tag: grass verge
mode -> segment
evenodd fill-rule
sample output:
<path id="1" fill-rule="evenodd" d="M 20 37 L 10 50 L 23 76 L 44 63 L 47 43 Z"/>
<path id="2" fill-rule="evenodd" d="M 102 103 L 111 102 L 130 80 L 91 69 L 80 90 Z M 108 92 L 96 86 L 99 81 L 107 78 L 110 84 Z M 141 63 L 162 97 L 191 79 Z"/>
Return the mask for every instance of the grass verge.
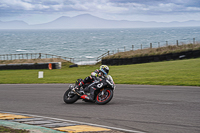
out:
<path id="1" fill-rule="evenodd" d="M 172 53 L 176 53 L 192 50 L 200 50 L 200 43 L 195 43 L 197 44 L 189 44 L 177 45 L 179 46 L 175 45 L 170 45 L 165 47 L 153 48 L 142 49 L 142 50 L 140 49 L 133 51 L 120 52 L 113 55 L 108 55 L 110 56 L 103 57 L 103 59 L 107 59 L 122 58 L 126 58 L 141 57 L 145 56 L 160 55 Z"/>
<path id="2" fill-rule="evenodd" d="M 126 65 L 116 66 L 110 66 L 110 74 L 113 77 L 116 84 L 134 84 L 157 85 L 170 85 L 193 86 L 200 86 L 200 57 L 195 59 L 180 60 L 172 61 L 156 62 L 141 64 Z M 89 75 L 94 70 L 99 68 L 99 65 L 92 66 L 82 66 L 71 68 L 67 66 L 63 66 L 62 69 L 58 69 L 48 70 L 49 69 L 41 70 L 0 70 L 0 84 L 22 84 L 45 83 L 74 83 L 76 79 L 80 78 L 84 78 Z M 38 79 L 38 72 L 43 70 L 44 74 L 44 78 Z"/>
<path id="3" fill-rule="evenodd" d="M 28 133 L 30 132 L 26 130 L 14 129 L 2 126 L 0 126 L 0 133 Z"/>

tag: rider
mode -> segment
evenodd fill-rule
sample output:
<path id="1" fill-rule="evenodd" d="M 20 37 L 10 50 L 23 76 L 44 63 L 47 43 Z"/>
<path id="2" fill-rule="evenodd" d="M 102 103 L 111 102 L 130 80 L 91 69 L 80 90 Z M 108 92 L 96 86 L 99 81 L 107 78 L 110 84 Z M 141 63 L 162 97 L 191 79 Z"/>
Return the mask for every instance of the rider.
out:
<path id="1" fill-rule="evenodd" d="M 89 97 L 88 95 L 82 95 L 81 98 L 86 99 L 92 101 L 94 100 L 94 93 L 97 88 L 95 87 L 96 83 L 100 82 L 100 81 L 106 77 L 107 77 L 107 76 L 109 72 L 109 67 L 106 65 L 101 65 L 99 71 L 98 69 L 91 73 L 91 76 L 86 77 L 83 81 L 81 81 L 77 87 L 78 88 L 74 88 L 73 91 L 77 91 L 75 92 L 78 93 L 78 89 L 86 83 L 93 83 L 88 86 L 90 86 L 89 89 L 90 93 Z M 99 81 L 95 82 L 94 81 L 96 80 L 99 79 Z"/>

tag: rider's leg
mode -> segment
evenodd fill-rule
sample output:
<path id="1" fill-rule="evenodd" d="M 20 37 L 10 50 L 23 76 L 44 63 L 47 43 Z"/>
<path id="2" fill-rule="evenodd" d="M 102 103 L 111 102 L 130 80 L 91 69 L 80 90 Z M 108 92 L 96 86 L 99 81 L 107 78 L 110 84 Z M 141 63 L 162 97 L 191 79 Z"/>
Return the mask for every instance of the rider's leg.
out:
<path id="1" fill-rule="evenodd" d="M 78 88 L 79 88 L 85 84 L 85 83 L 92 82 L 92 78 L 93 77 L 89 76 L 87 77 L 82 81 L 81 81 L 77 87 Z"/>
<path id="2" fill-rule="evenodd" d="M 94 81 L 93 80 L 91 76 L 86 77 L 83 81 L 82 81 L 79 83 L 77 87 L 72 90 L 75 91 L 78 93 L 78 91 L 80 88 L 81 87 L 86 83 Z"/>

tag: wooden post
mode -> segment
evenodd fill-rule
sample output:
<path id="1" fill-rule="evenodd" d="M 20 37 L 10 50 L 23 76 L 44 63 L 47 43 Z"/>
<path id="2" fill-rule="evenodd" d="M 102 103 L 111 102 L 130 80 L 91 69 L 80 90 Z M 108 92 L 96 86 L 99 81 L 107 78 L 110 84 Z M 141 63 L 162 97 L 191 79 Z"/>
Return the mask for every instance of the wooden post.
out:
<path id="1" fill-rule="evenodd" d="M 124 45 L 124 47 L 124 53 L 126 50 Z"/>
<path id="2" fill-rule="evenodd" d="M 119 52 L 119 47 L 118 49 L 118 54 Z"/>
<path id="3" fill-rule="evenodd" d="M 108 50 L 108 54 L 109 56 L 109 52 Z"/>
<path id="4" fill-rule="evenodd" d="M 141 51 L 142 49 L 142 43 L 141 45 Z"/>
<path id="5" fill-rule="evenodd" d="M 158 47 L 160 47 L 160 42 L 158 42 Z"/>
<path id="6" fill-rule="evenodd" d="M 179 44 L 178 43 L 178 39 L 177 42 L 177 47 Z"/>
<path id="7" fill-rule="evenodd" d="M 150 48 L 152 48 L 152 43 L 150 43 Z"/>
<path id="8" fill-rule="evenodd" d="M 132 52 L 134 49 L 134 45 L 132 45 Z"/>
<path id="9" fill-rule="evenodd" d="M 166 46 L 168 46 L 168 41 L 166 41 Z"/>
<path id="10" fill-rule="evenodd" d="M 41 53 L 39 53 L 39 57 L 37 58 L 41 59 Z"/>
<path id="11" fill-rule="evenodd" d="M 193 44 L 195 44 L 195 38 L 193 38 Z"/>

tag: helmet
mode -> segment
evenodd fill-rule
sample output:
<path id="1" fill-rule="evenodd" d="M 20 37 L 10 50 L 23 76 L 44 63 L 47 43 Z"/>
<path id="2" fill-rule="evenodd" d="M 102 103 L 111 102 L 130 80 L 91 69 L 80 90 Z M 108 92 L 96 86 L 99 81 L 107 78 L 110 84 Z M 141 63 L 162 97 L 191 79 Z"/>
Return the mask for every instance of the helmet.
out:
<path id="1" fill-rule="evenodd" d="M 106 75 L 108 75 L 109 71 L 109 67 L 106 65 L 101 65 L 100 68 L 101 73 L 102 72 Z"/>

